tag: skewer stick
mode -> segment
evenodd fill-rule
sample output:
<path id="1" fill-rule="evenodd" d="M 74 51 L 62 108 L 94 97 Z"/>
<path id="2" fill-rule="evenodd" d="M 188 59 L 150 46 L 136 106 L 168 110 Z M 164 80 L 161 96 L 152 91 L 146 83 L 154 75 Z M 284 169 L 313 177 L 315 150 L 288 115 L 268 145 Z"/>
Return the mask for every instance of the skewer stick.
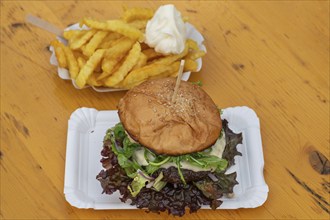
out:
<path id="1" fill-rule="evenodd" d="M 173 95 L 172 96 L 172 103 L 175 103 L 176 96 L 178 91 L 178 89 L 180 85 L 182 75 L 185 62 L 185 60 L 181 60 L 178 74 L 176 83 Z"/>

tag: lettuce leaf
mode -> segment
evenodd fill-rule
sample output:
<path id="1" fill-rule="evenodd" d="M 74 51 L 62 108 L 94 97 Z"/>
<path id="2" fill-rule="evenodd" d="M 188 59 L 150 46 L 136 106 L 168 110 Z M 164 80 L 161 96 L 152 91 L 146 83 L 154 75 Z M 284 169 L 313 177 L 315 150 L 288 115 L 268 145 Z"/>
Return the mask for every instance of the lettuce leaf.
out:
<path id="1" fill-rule="evenodd" d="M 135 178 L 137 170 L 141 169 L 142 170 L 141 166 L 135 161 L 133 160 L 132 156 L 134 152 L 137 148 L 142 147 L 139 144 L 130 142 L 121 123 L 118 123 L 112 128 L 108 130 L 105 137 L 105 141 L 110 140 L 111 144 L 111 148 L 114 153 L 115 153 L 117 157 L 118 163 L 125 171 L 127 175 L 131 178 Z"/>
<path id="2" fill-rule="evenodd" d="M 241 156 L 243 155 L 237 150 L 237 146 L 238 144 L 242 144 L 242 133 L 237 134 L 232 131 L 228 126 L 228 122 L 227 120 L 223 120 L 222 123 L 225 134 L 226 141 L 226 145 L 223 153 L 222 158 L 226 159 L 228 162 L 228 168 L 235 164 L 234 161 L 234 157 L 238 155 Z"/>
<path id="3" fill-rule="evenodd" d="M 185 154 L 185 159 L 191 163 L 193 165 L 203 168 L 209 168 L 218 172 L 222 171 L 226 169 L 228 164 L 227 160 L 223 159 L 213 155 L 206 155 L 195 153 L 194 154 L 186 155 Z"/>
<path id="4" fill-rule="evenodd" d="M 128 187 L 129 190 L 132 196 L 135 197 L 139 194 L 140 190 L 145 187 L 146 183 L 150 181 L 151 180 L 146 178 L 147 175 L 145 174 L 143 175 L 139 172 L 137 172 L 133 180 L 129 186 Z"/>
<path id="5" fill-rule="evenodd" d="M 209 178 L 200 181 L 194 182 L 194 185 L 200 190 L 201 190 L 206 197 L 212 199 L 218 199 L 222 197 L 224 193 L 232 193 L 233 191 L 233 187 L 239 183 L 235 180 L 237 175 L 235 171 L 234 173 L 228 174 L 220 173 L 216 173 L 214 174 L 218 180 L 214 181 Z"/>
<path id="6" fill-rule="evenodd" d="M 126 136 L 125 130 L 122 124 L 123 123 L 117 123 L 113 129 L 113 131 L 117 141 L 122 141 Z"/>
<path id="7" fill-rule="evenodd" d="M 125 138 L 124 136 L 123 143 L 123 149 L 122 153 L 125 157 L 130 158 L 131 158 L 135 150 L 139 147 L 140 147 L 142 146 L 136 143 L 132 143 L 127 136 Z"/>
<path id="8" fill-rule="evenodd" d="M 203 84 L 202 81 L 199 80 L 195 82 L 192 82 L 192 84 L 199 85 L 197 86 L 202 87 Z"/>
<path id="9" fill-rule="evenodd" d="M 167 183 L 168 182 L 162 181 L 163 177 L 163 173 L 162 171 L 154 181 L 153 187 L 156 191 L 160 191 Z"/>

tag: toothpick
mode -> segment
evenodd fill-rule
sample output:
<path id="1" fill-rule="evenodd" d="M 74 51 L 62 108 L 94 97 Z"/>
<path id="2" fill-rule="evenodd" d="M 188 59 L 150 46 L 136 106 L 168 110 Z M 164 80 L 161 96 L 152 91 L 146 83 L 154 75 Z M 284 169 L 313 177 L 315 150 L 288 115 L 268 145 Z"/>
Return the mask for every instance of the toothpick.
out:
<path id="1" fill-rule="evenodd" d="M 176 83 L 173 95 L 172 96 L 172 103 L 175 103 L 175 101 L 178 89 L 180 85 L 182 74 L 185 62 L 185 60 L 181 60 L 180 64 L 180 68 L 179 69 Z"/>

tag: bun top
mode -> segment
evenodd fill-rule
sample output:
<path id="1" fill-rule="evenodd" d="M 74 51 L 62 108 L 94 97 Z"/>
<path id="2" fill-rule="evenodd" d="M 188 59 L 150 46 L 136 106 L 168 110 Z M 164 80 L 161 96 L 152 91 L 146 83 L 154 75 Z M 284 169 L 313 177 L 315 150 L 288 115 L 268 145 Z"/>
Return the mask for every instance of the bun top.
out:
<path id="1" fill-rule="evenodd" d="M 119 101 L 118 110 L 120 119 L 124 127 L 131 137 L 138 142 L 158 154 L 175 155 L 181 155 L 201 151 L 211 146 L 219 137 L 222 126 L 219 110 L 208 94 L 198 86 L 189 82 L 181 81 L 175 100 L 172 104 L 172 96 L 174 92 L 176 78 L 164 78 L 160 79 L 150 80 L 143 83 L 127 92 L 125 96 Z"/>

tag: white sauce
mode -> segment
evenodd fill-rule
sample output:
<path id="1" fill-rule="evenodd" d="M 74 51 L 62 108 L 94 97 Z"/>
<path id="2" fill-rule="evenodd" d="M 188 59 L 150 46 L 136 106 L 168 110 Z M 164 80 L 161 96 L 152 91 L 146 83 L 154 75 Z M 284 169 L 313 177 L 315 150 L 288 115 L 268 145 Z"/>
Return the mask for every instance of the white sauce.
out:
<path id="1" fill-rule="evenodd" d="M 222 158 L 222 155 L 225 148 L 226 142 L 225 138 L 225 134 L 223 131 L 223 134 L 221 138 L 217 140 L 215 144 L 212 147 L 212 152 L 211 150 L 210 155 L 212 155 L 216 156 L 220 158 Z"/>
<path id="2" fill-rule="evenodd" d="M 144 153 L 144 148 L 141 148 L 137 150 L 133 153 L 133 157 L 139 165 L 143 166 L 147 166 L 148 164 L 149 163 L 145 160 Z"/>
<path id="3" fill-rule="evenodd" d="M 222 137 L 216 141 L 216 142 L 211 148 L 211 149 L 210 155 L 212 155 L 222 158 L 222 155 L 225 148 L 226 143 L 225 138 L 225 134 L 223 133 Z M 137 162 L 139 164 L 143 166 L 147 166 L 148 164 L 144 157 L 144 149 L 142 148 L 137 150 L 136 150 L 133 155 L 133 157 Z M 185 161 L 182 161 L 181 164 L 181 168 L 191 170 L 195 172 L 202 171 L 208 171 L 212 169 L 210 168 L 202 168 L 192 165 L 189 163 Z M 177 165 L 171 161 L 160 166 L 162 168 L 168 168 L 172 166 L 175 167 L 177 167 Z"/>
<path id="4" fill-rule="evenodd" d="M 152 19 L 148 21 L 146 28 L 146 36 L 145 43 L 154 48 L 156 52 L 161 53 L 165 55 L 172 54 L 178 54 L 182 52 L 185 47 L 186 35 L 186 31 L 184 23 L 180 12 L 176 9 L 174 5 L 168 4 L 159 7 L 155 13 Z"/>

